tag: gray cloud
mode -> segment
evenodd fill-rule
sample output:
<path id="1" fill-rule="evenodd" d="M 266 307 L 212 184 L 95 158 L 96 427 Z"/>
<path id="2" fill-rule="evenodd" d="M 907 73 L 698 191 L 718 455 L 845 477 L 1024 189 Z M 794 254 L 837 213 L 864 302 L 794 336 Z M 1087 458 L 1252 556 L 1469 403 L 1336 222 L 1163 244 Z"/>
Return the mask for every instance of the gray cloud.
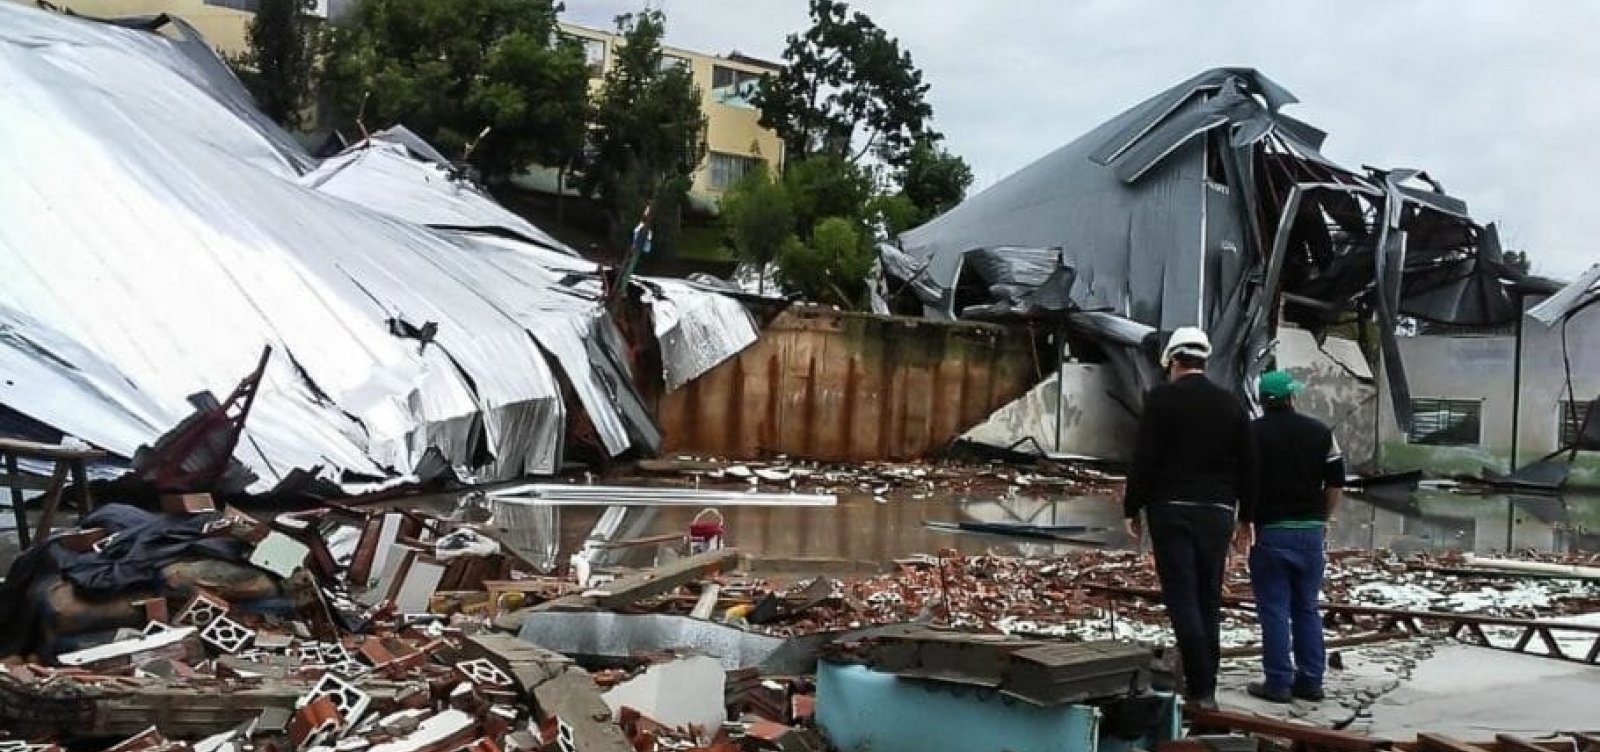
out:
<path id="1" fill-rule="evenodd" d="M 1600 48 L 1587 39 L 1600 24 L 1600 3 L 1540 3 L 1535 11 L 1510 0 L 1346 0 L 1338 2 L 1232 0 L 1137 2 L 1126 0 L 1022 0 L 979 3 L 948 0 L 866 0 L 854 4 L 903 41 L 930 81 L 937 126 L 973 166 L 981 188 L 1042 156 L 1125 108 L 1205 68 L 1231 64 L 1260 68 L 1303 100 L 1291 112 L 1329 132 L 1327 155 L 1349 165 L 1422 167 L 1469 204 L 1478 219 L 1499 221 L 1508 247 L 1529 249 L 1539 273 L 1571 277 L 1600 259 L 1589 243 L 1588 217 L 1600 195 L 1600 152 L 1592 144 L 1600 122 Z M 694 49 L 780 58 L 784 36 L 807 23 L 804 0 L 656 0 L 668 17 L 668 43 Z M 615 15 L 642 7 L 638 0 L 568 0 L 567 19 L 607 27 Z"/>

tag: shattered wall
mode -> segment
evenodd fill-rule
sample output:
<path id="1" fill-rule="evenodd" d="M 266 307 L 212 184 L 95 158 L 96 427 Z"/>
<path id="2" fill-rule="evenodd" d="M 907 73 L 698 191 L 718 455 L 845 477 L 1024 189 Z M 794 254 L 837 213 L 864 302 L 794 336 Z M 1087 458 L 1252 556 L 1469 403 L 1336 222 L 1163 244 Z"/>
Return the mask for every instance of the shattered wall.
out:
<path id="1" fill-rule="evenodd" d="M 1137 419 L 1125 402 L 1114 397 L 1119 387 L 1114 372 L 1106 365 L 1069 362 L 1018 399 L 1003 406 L 961 437 L 985 445 L 1006 448 L 1016 445 L 1019 452 L 1036 451 L 1033 441 L 1050 454 L 1080 455 L 1100 459 L 1125 461 L 1129 459 L 1137 428 Z"/>
<path id="2" fill-rule="evenodd" d="M 755 458 L 782 454 L 824 461 L 910 460 L 937 451 L 997 407 L 1018 396 L 1040 376 L 1028 330 L 977 324 L 959 324 L 792 307 L 769 324 L 758 343 L 662 400 L 657 411 L 664 431 L 664 451 L 728 457 Z"/>
<path id="3" fill-rule="evenodd" d="M 1466 446 L 1435 446 L 1410 443 L 1386 403 L 1380 418 L 1381 462 L 1387 470 L 1425 468 L 1438 474 L 1478 474 L 1484 466 L 1503 472 L 1509 471 L 1516 341 L 1512 335 L 1488 335 L 1426 335 L 1400 338 L 1400 346 L 1416 397 L 1467 400 L 1481 402 L 1480 442 Z M 1531 319 L 1524 319 L 1518 463 L 1523 466 L 1558 448 L 1563 401 L 1567 400 L 1567 369 L 1562 349 L 1560 324 L 1548 329 Z M 1579 403 L 1600 397 L 1600 305 L 1579 312 L 1568 326 L 1566 358 L 1570 358 L 1573 390 Z M 1600 487 L 1600 452 L 1578 452 L 1569 484 Z"/>
<path id="4" fill-rule="evenodd" d="M 1320 345 L 1310 333 L 1300 328 L 1284 327 L 1278 331 L 1277 367 L 1289 371 L 1306 389 L 1294 398 L 1296 409 L 1321 420 L 1332 427 L 1345 457 L 1347 468 L 1353 471 L 1370 472 L 1376 468 L 1377 444 L 1378 389 L 1371 370 L 1357 343 L 1350 339 L 1328 336 Z"/>

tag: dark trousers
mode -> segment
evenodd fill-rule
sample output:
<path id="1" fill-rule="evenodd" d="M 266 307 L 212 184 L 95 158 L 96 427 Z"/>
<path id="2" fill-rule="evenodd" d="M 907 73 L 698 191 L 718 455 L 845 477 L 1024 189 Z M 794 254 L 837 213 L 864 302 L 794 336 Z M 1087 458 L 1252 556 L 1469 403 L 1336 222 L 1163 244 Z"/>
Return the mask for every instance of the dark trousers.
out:
<path id="1" fill-rule="evenodd" d="M 1148 521 L 1164 603 L 1174 631 L 1183 666 L 1186 696 L 1194 700 L 1214 696 L 1221 656 L 1220 631 L 1223 580 L 1234 524 L 1234 515 L 1231 509 L 1218 506 L 1165 503 L 1153 505 L 1148 512 Z"/>
<path id="2" fill-rule="evenodd" d="M 1322 619 L 1319 610 L 1319 599 L 1325 564 L 1325 534 L 1323 529 L 1278 529 L 1267 527 L 1258 530 L 1256 544 L 1250 553 L 1250 573 L 1262 634 L 1264 674 L 1267 686 L 1272 689 L 1321 689 L 1326 662 Z"/>

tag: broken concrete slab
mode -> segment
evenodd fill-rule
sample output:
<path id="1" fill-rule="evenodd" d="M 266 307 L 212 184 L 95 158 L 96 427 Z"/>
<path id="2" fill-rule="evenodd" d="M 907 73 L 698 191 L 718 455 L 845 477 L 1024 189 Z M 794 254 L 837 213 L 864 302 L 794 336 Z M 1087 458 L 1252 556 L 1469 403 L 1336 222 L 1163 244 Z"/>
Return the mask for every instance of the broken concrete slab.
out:
<path id="1" fill-rule="evenodd" d="M 304 564 L 310 552 L 310 547 L 281 532 L 272 531 L 256 546 L 249 560 L 251 564 L 276 574 L 279 578 L 287 579 Z"/>
<path id="2" fill-rule="evenodd" d="M 467 647 L 479 652 L 511 676 L 521 691 L 529 695 L 540 685 L 559 676 L 572 666 L 572 660 L 564 655 L 547 650 L 519 638 L 499 633 L 483 633 L 466 638 Z"/>
<path id="3" fill-rule="evenodd" d="M 539 713 L 546 719 L 556 719 L 561 750 L 573 752 L 630 752 L 633 748 L 614 719 L 612 711 L 601 696 L 589 673 L 576 667 L 569 667 L 559 676 L 536 687 L 533 696 Z"/>
<path id="4" fill-rule="evenodd" d="M 696 726 L 707 729 L 716 729 L 724 720 L 727 713 L 724 703 L 726 672 L 717 659 L 706 656 L 685 656 L 648 667 L 641 673 L 611 688 L 602 695 L 605 702 L 614 712 L 620 713 L 623 707 L 629 707 L 654 720 L 675 727 Z"/>
<path id="5" fill-rule="evenodd" d="M 156 632 L 139 638 L 119 641 L 61 655 L 56 659 L 61 665 L 99 671 L 126 668 L 157 659 L 166 658 L 192 663 L 203 657 L 203 650 L 198 648 L 197 630 L 193 627 L 181 627 Z"/>

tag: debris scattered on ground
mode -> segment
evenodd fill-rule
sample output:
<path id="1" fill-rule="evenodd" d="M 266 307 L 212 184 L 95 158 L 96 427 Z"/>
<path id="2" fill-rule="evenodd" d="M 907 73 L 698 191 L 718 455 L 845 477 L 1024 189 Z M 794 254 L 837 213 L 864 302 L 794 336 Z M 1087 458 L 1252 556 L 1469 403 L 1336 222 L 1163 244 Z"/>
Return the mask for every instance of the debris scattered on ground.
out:
<path id="1" fill-rule="evenodd" d="M 1037 459 L 1025 464 L 997 462 L 970 464 L 955 462 L 868 463 L 837 465 L 798 461 L 742 462 L 682 457 L 669 460 L 644 460 L 635 464 L 636 471 L 659 481 L 670 479 L 697 487 L 746 487 L 820 492 L 835 494 L 868 494 L 887 500 L 891 495 L 918 500 L 953 492 L 986 491 L 1000 493 L 1023 491 L 1078 494 L 1109 490 L 1121 484 L 1122 477 L 1096 468 L 1091 463 Z"/>

